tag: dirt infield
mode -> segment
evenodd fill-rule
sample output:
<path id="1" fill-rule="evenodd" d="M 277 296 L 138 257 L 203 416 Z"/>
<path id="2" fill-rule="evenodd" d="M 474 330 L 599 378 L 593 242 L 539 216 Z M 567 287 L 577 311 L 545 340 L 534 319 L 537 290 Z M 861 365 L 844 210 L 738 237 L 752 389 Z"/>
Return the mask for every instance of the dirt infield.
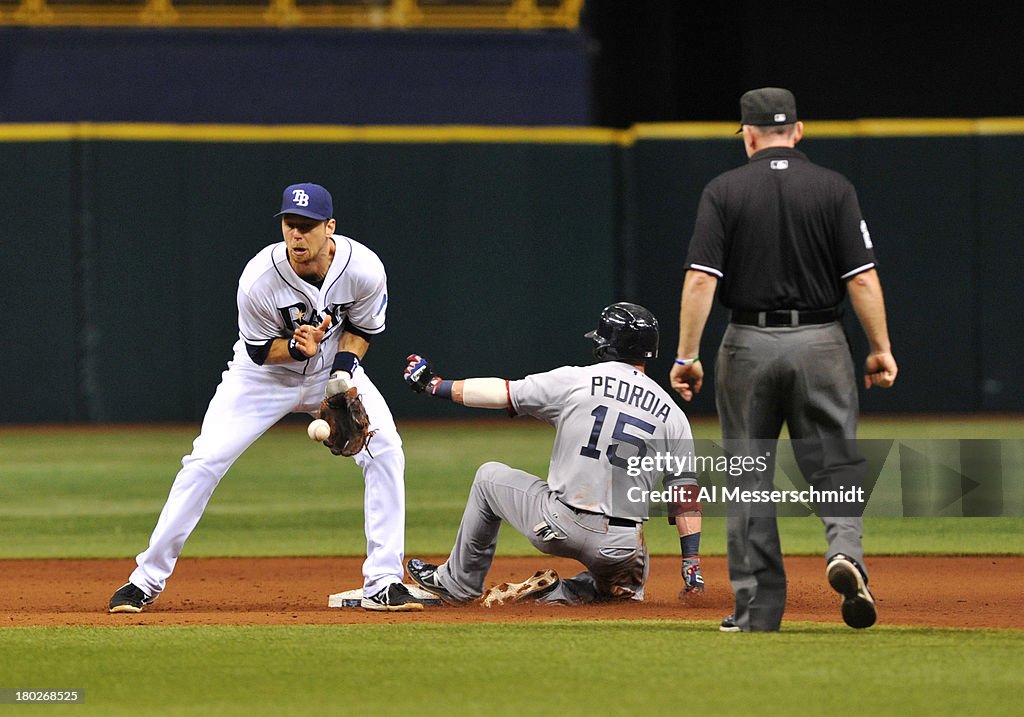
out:
<path id="1" fill-rule="evenodd" d="M 429 608 L 421 613 L 392 614 L 326 607 L 329 594 L 360 587 L 360 558 L 183 559 L 160 599 L 139 615 L 109 615 L 105 610 L 110 594 L 125 580 L 133 565 L 132 560 L 0 560 L 0 619 L 7 626 L 53 625 L 224 625 L 357 624 L 381 622 L 463 623 L 564 619 L 670 619 L 719 620 L 733 609 L 725 558 L 705 558 L 703 565 L 708 591 L 698 599 L 679 602 L 678 558 L 654 558 L 646 601 L 573 607 L 528 604 L 489 609 L 478 606 Z M 1024 628 L 1024 557 L 980 557 L 875 557 L 869 561 L 881 625 Z M 789 584 L 787 620 L 839 622 L 838 597 L 824 581 L 824 563 L 820 558 L 787 557 Z M 572 575 L 580 568 L 576 562 L 539 556 L 526 558 L 497 558 L 488 583 L 522 579 L 541 567 L 553 567 L 563 575 Z"/>

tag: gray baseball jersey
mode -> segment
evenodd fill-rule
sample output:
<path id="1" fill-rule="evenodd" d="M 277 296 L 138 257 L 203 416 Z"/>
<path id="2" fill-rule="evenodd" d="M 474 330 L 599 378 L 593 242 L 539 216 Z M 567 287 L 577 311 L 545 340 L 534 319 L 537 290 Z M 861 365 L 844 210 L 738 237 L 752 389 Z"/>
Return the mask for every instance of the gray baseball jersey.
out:
<path id="1" fill-rule="evenodd" d="M 667 453 L 677 458 L 691 457 L 693 449 L 691 428 L 683 412 L 660 386 L 644 373 L 623 362 L 602 362 L 588 366 L 566 366 L 510 382 L 509 391 L 512 408 L 517 414 L 533 416 L 554 426 L 556 433 L 548 475 L 548 485 L 562 502 L 579 509 L 615 517 L 644 520 L 649 514 L 647 502 L 627 499 L 641 491 L 660 490 L 659 481 L 665 486 L 696 482 L 694 473 L 668 473 L 652 459 L 645 465 L 636 459 Z"/>

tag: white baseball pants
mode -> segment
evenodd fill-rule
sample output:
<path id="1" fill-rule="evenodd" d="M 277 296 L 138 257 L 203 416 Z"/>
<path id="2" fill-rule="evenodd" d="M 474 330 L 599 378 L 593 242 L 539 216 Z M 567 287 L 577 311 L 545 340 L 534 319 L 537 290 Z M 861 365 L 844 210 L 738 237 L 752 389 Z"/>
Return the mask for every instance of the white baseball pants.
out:
<path id="1" fill-rule="evenodd" d="M 153 598 L 162 592 L 187 538 L 196 527 L 215 488 L 234 462 L 255 440 L 289 413 L 316 413 L 324 393 L 328 371 L 309 377 L 232 363 L 225 372 L 203 420 L 200 435 L 194 440 L 192 453 L 184 457 L 147 548 L 137 556 L 137 566 L 129 580 Z M 366 448 L 354 457 L 364 474 L 364 527 L 367 543 L 367 557 L 363 564 L 363 594 L 371 595 L 393 583 L 402 581 L 404 574 L 403 556 L 405 523 L 404 456 L 401 440 L 388 405 L 361 366 L 354 377 L 375 434 Z"/>

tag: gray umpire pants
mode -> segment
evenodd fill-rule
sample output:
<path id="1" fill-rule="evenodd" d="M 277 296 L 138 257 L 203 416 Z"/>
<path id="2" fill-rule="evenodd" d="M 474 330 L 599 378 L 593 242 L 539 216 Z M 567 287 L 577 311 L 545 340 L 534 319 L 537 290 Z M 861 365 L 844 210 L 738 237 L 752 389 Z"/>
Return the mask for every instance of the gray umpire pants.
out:
<path id="1" fill-rule="evenodd" d="M 729 478 L 730 487 L 759 491 L 772 490 L 777 440 L 784 422 L 787 426 L 801 473 L 810 486 L 822 489 L 863 484 L 865 462 L 855 445 L 858 399 L 852 358 L 840 323 L 769 329 L 730 323 L 724 336 L 716 361 L 716 400 L 725 450 L 732 455 L 764 455 L 771 452 L 767 471 L 751 471 Z M 774 504 L 733 502 L 728 505 L 727 544 L 730 579 L 734 590 L 736 623 L 743 631 L 775 631 L 780 627 L 786 601 L 786 580 Z M 825 558 L 841 552 L 863 564 L 862 517 L 818 506 L 828 545 Z"/>
<path id="2" fill-rule="evenodd" d="M 539 598 L 541 602 L 573 604 L 618 599 L 643 599 L 643 587 L 649 574 L 649 561 L 641 524 L 634 527 L 610 526 L 608 516 L 589 513 L 578 513 L 559 501 L 546 482 L 533 475 L 497 462 L 487 462 L 477 470 L 454 546 L 448 559 L 437 571 L 441 584 L 456 598 L 469 601 L 482 595 L 486 578 L 494 557 L 501 520 L 506 521 L 543 553 L 578 560 L 588 569 L 572 578 L 562 578 L 553 590 Z"/>

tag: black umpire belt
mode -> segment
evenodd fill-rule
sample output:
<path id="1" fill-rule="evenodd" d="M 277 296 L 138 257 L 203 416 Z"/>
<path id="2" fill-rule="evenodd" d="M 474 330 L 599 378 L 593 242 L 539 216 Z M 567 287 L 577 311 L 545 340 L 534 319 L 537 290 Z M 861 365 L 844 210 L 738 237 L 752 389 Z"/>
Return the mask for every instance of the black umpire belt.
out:
<path id="1" fill-rule="evenodd" d="M 634 527 L 638 525 L 638 521 L 622 518 L 608 516 L 608 523 L 610 526 L 625 527 Z M 575 513 L 581 515 L 585 514 L 594 515 L 603 515 L 602 513 L 598 513 L 577 508 L 566 503 L 558 498 L 558 501 Z"/>
<path id="2" fill-rule="evenodd" d="M 803 325 L 823 324 L 838 320 L 839 312 L 836 307 L 824 309 L 800 311 L 796 310 L 748 311 L 731 311 L 730 321 L 737 324 L 764 327 L 795 327 Z"/>

